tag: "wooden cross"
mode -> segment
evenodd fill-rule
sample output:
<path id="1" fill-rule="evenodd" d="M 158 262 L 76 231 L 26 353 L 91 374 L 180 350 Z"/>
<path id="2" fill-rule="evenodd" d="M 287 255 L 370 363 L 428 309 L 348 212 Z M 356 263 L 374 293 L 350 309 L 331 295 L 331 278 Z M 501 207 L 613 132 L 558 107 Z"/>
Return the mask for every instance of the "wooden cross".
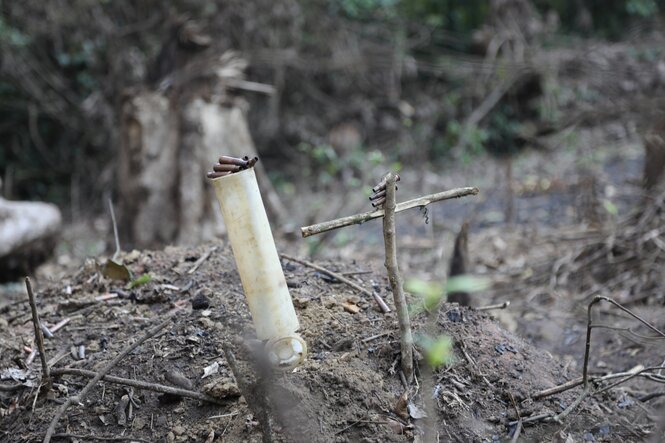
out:
<path id="1" fill-rule="evenodd" d="M 301 227 L 301 233 L 303 238 L 355 224 L 361 224 L 365 222 L 376 218 L 383 217 L 385 213 L 385 209 L 378 209 L 376 210 L 344 217 L 337 219 L 320 223 L 313 225 Z M 407 201 L 396 204 L 394 212 L 396 213 L 417 207 L 422 208 L 435 202 L 479 194 L 479 189 L 475 187 L 463 187 L 415 198 Z"/>
<path id="2" fill-rule="evenodd" d="M 383 177 L 379 186 L 382 190 L 385 183 L 385 203 L 382 209 L 349 216 L 301 228 L 301 233 L 303 237 L 314 235 L 355 224 L 360 224 L 376 218 L 383 217 L 383 226 L 385 250 L 385 266 L 387 270 L 396 308 L 400 328 L 401 358 L 402 371 L 409 382 L 413 379 L 413 340 L 408 310 L 402 286 L 403 282 L 397 265 L 396 236 L 394 215 L 398 212 L 417 207 L 422 208 L 434 202 L 478 194 L 480 189 L 473 187 L 460 188 L 424 196 L 397 204 L 395 200 L 395 184 L 398 179 L 397 175 L 391 172 Z M 383 312 L 387 312 L 388 308 L 378 294 L 372 293 Z"/>

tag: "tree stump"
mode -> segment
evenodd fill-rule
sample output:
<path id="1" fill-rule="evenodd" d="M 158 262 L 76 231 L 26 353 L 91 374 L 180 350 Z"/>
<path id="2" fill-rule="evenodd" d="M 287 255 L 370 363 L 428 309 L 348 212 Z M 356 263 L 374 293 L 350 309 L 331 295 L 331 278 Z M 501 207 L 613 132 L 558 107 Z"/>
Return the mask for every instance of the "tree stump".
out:
<path id="1" fill-rule="evenodd" d="M 219 208 L 214 203 L 214 193 L 206 178 L 206 173 L 220 155 L 243 156 L 257 156 L 245 116 L 246 102 L 228 92 L 229 84 L 236 84 L 241 78 L 247 63 L 233 52 L 225 52 L 220 56 L 210 53 L 191 52 L 179 39 L 169 39 L 165 44 L 166 49 L 157 61 L 170 69 L 161 68 L 146 89 L 127 93 L 121 108 L 121 140 L 119 149 L 118 184 L 119 233 L 124 247 L 155 248 L 168 244 L 195 245 L 223 234 L 225 230 Z M 255 168 L 266 208 L 273 222 L 279 224 L 283 221 L 286 213 L 260 162 Z M 164 61 L 168 54 L 179 54 L 170 65 Z"/>
<path id="2" fill-rule="evenodd" d="M 122 108 L 121 141 L 118 170 L 119 212 L 119 231 L 124 241 L 140 247 L 154 247 L 174 241 L 178 230 L 179 203 L 176 199 L 175 186 L 178 179 L 178 143 L 177 116 L 171 111 L 169 98 L 157 92 L 143 92 L 126 100 Z"/>

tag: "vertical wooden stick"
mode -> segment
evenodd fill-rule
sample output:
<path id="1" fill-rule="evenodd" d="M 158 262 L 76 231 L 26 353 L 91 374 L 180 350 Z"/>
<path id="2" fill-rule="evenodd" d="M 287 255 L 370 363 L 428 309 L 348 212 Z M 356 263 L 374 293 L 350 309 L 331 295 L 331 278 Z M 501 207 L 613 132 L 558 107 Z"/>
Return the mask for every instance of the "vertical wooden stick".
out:
<path id="1" fill-rule="evenodd" d="M 413 340 L 411 328 L 410 319 L 403 289 L 403 282 L 398 269 L 396 244 L 395 239 L 396 235 L 395 228 L 395 209 L 396 205 L 395 192 L 396 175 L 392 173 L 388 173 L 386 177 L 386 200 L 384 208 L 385 213 L 383 221 L 383 225 L 385 249 L 385 266 L 387 270 L 396 308 L 400 330 L 401 356 L 401 367 L 408 382 L 413 381 Z"/>
<path id="2" fill-rule="evenodd" d="M 51 379 L 46 357 L 45 353 L 43 333 L 40 326 L 40 322 L 36 306 L 35 298 L 29 277 L 25 277 L 25 284 L 29 299 L 29 303 L 31 308 L 33 324 L 35 332 L 35 339 L 39 352 L 42 368 L 42 383 L 46 388 L 48 392 L 51 388 Z"/>

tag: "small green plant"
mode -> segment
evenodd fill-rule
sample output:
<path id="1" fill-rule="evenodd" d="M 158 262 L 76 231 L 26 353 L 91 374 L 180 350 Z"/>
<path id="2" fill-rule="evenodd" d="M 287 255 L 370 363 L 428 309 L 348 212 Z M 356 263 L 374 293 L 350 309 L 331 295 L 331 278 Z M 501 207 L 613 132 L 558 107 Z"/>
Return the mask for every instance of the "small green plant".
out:
<path id="1" fill-rule="evenodd" d="M 416 343 L 423 349 L 426 361 L 431 368 L 435 370 L 444 365 L 450 365 L 453 361 L 453 353 L 452 351 L 453 341 L 449 336 L 441 335 L 435 338 L 425 335 L 416 336 Z"/>
<path id="2" fill-rule="evenodd" d="M 445 285 L 440 282 L 429 282 L 414 278 L 407 280 L 405 286 L 406 290 L 420 297 L 420 302 L 410 306 L 410 316 L 425 312 L 429 314 L 436 312 L 441 303 L 445 300 L 448 293 L 457 292 L 464 292 L 471 293 L 486 290 L 489 286 L 489 280 L 483 277 L 468 275 L 462 275 L 449 278 Z M 418 335 L 416 341 L 423 351 L 427 363 L 433 369 L 452 363 L 452 339 L 444 335 L 433 337 L 429 335 Z"/>
<path id="3" fill-rule="evenodd" d="M 131 289 L 145 284 L 151 281 L 153 277 L 149 274 L 142 274 L 142 275 L 134 280 L 128 284 L 128 288 Z"/>
<path id="4" fill-rule="evenodd" d="M 608 199 L 604 199 L 603 202 L 603 206 L 606 211 L 613 217 L 617 217 L 619 212 L 618 208 L 612 201 Z"/>

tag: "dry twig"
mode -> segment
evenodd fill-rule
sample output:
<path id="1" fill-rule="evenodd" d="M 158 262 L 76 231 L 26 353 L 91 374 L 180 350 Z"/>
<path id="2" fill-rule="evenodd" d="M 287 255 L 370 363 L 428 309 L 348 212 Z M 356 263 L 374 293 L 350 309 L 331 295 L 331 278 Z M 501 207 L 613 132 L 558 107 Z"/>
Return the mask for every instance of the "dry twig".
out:
<path id="1" fill-rule="evenodd" d="M 516 428 L 514 432 L 513 436 L 511 440 L 511 443 L 517 443 L 519 439 L 521 433 L 523 420 L 520 418 L 517 423 Z"/>
<path id="2" fill-rule="evenodd" d="M 397 257 L 395 221 L 395 188 L 396 176 L 392 173 L 388 173 L 386 177 L 386 201 L 384 206 L 385 214 L 383 221 L 383 228 L 385 248 L 385 264 L 393 294 L 400 330 L 401 356 L 401 362 L 402 370 L 409 382 L 413 380 L 413 339 L 409 314 L 403 288 L 403 282 L 398 268 Z"/>
<path id="3" fill-rule="evenodd" d="M 208 251 L 196 261 L 192 267 L 188 272 L 190 275 L 197 271 L 201 264 L 207 260 L 211 255 L 214 252 L 219 248 L 215 246 L 211 248 Z"/>
<path id="4" fill-rule="evenodd" d="M 52 382 L 49 372 L 44 346 L 44 340 L 40 322 L 36 306 L 35 298 L 29 277 L 25 277 L 25 281 L 26 289 L 28 294 L 35 334 L 35 339 L 39 352 L 42 368 L 42 383 L 40 383 L 46 387 L 47 392 L 51 390 Z"/>
<path id="5" fill-rule="evenodd" d="M 664 333 L 641 317 L 631 311 L 609 297 L 597 296 L 588 304 L 587 317 L 587 329 L 583 368 L 583 375 L 581 380 L 573 380 L 556 387 L 541 391 L 533 395 L 532 398 L 540 398 L 550 395 L 566 391 L 582 384 L 584 388 L 582 392 L 574 402 L 558 415 L 552 417 L 553 420 L 559 422 L 577 408 L 586 397 L 596 395 L 619 385 L 637 376 L 646 376 L 653 380 L 655 374 L 648 374 L 649 371 L 663 369 L 663 366 L 651 367 L 628 373 L 614 374 L 610 374 L 600 378 L 599 380 L 605 380 L 622 376 L 626 376 L 623 379 L 603 388 L 593 391 L 589 383 L 588 370 L 589 358 L 591 343 L 591 332 L 593 328 L 606 326 L 601 324 L 594 324 L 592 321 L 592 309 L 595 304 L 601 301 L 606 301 L 636 319 L 661 337 L 665 339 L 665 333 Z M 656 374 L 656 381 L 665 382 L 665 379 L 661 380 Z"/>
<path id="6" fill-rule="evenodd" d="M 585 350 L 583 372 L 583 382 L 586 390 L 588 386 L 588 364 L 591 341 L 591 330 L 595 327 L 600 326 L 592 324 L 591 311 L 592 307 L 597 303 L 601 301 L 605 301 L 610 303 L 639 321 L 653 331 L 665 339 L 665 334 L 661 331 L 639 316 L 612 299 L 604 296 L 597 296 L 589 303 L 587 315 L 587 332 Z"/>
<path id="7" fill-rule="evenodd" d="M 305 260 L 299 259 L 286 254 L 280 254 L 281 258 L 306 266 L 328 275 L 350 286 L 364 294 L 373 297 L 382 312 L 386 313 L 391 311 L 381 296 L 374 291 L 369 291 L 351 280 L 338 273 L 329 270 L 325 268 Z"/>
<path id="8" fill-rule="evenodd" d="M 221 400 L 202 393 L 185 389 L 153 383 L 107 375 L 100 379 L 113 383 L 161 393 L 174 395 L 220 405 L 226 405 L 227 403 Z M 94 371 L 74 368 L 55 368 L 50 372 L 54 375 L 77 375 L 92 378 L 96 377 L 98 373 Z"/>
<path id="9" fill-rule="evenodd" d="M 633 378 L 640 376 L 645 377 L 660 383 L 665 383 L 665 378 L 656 374 L 649 373 L 652 371 L 663 370 L 665 366 L 654 366 L 652 367 L 643 368 L 639 370 L 626 373 L 609 374 L 601 378 L 601 380 L 606 380 L 612 378 L 625 377 L 617 382 L 599 389 L 592 394 L 595 395 L 602 393 L 628 381 Z"/>
<path id="10" fill-rule="evenodd" d="M 498 309 L 505 309 L 510 305 L 510 301 L 505 301 L 505 302 L 497 304 L 495 304 L 473 308 L 476 311 L 486 311 Z"/>
<path id="11" fill-rule="evenodd" d="M 584 381 L 582 377 L 571 380 L 560 385 L 540 391 L 531 395 L 531 399 L 540 399 L 552 395 L 557 394 L 576 387 L 583 384 Z"/>

